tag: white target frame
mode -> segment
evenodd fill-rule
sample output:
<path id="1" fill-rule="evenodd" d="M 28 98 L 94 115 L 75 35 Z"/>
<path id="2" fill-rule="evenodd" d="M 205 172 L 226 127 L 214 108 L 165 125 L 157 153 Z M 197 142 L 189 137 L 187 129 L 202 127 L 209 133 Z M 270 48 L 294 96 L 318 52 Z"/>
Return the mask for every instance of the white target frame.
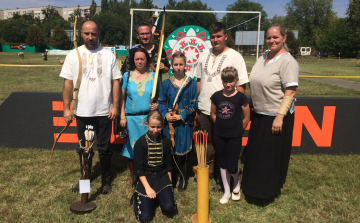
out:
<path id="1" fill-rule="evenodd" d="M 256 49 L 257 47 L 256 54 L 256 60 L 258 59 L 259 55 L 259 48 L 260 30 L 261 12 L 259 11 L 211 11 L 191 10 L 166 10 L 167 14 L 169 11 L 170 13 L 174 12 L 187 13 L 216 13 L 243 14 L 258 14 L 258 23 L 257 38 L 257 42 Z M 130 11 L 131 18 L 130 31 L 130 46 L 132 46 L 133 28 L 133 12 L 136 11 L 147 11 L 160 12 L 164 10 L 162 9 L 145 9 L 131 8 Z"/>

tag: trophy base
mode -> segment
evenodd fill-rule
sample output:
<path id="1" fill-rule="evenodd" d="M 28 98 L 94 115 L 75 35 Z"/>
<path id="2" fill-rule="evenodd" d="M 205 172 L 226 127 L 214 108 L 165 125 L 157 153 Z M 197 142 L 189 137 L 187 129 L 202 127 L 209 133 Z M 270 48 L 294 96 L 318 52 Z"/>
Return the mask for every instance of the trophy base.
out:
<path id="1" fill-rule="evenodd" d="M 191 223 L 198 223 L 198 221 L 197 214 L 193 214 L 195 215 L 192 215 L 191 219 Z M 212 222 L 210 216 L 208 222 L 209 223 L 211 223 Z"/>
<path id="2" fill-rule="evenodd" d="M 89 202 L 85 204 L 81 203 L 81 201 L 79 201 L 74 203 L 73 203 L 70 208 L 71 212 L 75 213 L 76 214 L 83 214 L 90 213 L 97 208 L 96 204 L 92 202 Z"/>

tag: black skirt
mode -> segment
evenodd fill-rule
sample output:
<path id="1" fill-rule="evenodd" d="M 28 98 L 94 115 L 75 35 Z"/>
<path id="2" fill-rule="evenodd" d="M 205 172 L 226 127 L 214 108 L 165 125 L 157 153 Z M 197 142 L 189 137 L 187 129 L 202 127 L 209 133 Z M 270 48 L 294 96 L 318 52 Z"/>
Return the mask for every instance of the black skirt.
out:
<path id="1" fill-rule="evenodd" d="M 150 186 L 156 193 L 157 194 L 163 190 L 166 187 L 172 186 L 172 184 L 169 178 L 168 173 L 165 169 L 161 171 L 151 175 L 146 175 L 146 178 Z M 141 181 L 139 180 L 135 188 L 135 192 L 142 196 L 147 197 L 146 191 Z"/>
<path id="2" fill-rule="evenodd" d="M 272 126 L 275 116 L 267 116 L 254 113 L 252 121 L 247 145 L 244 151 L 245 158 L 244 167 L 241 185 L 244 194 L 253 197 L 266 199 L 278 195 L 286 180 L 286 178 L 291 151 L 294 120 L 294 114 L 289 113 L 284 117 L 283 122 L 282 133 L 278 135 L 275 135 L 271 133 Z"/>

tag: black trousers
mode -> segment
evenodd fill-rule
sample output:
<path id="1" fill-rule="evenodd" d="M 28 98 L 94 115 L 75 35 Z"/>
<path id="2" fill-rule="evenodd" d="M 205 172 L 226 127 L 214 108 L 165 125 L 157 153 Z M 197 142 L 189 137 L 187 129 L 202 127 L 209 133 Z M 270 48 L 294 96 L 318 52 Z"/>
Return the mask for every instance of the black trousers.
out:
<path id="1" fill-rule="evenodd" d="M 81 140 L 81 145 L 85 147 L 85 135 L 84 133 L 86 129 L 86 125 L 92 125 L 94 129 L 95 134 L 97 138 L 97 148 L 100 156 L 101 155 L 112 155 L 112 151 L 110 145 L 110 140 L 112 128 L 112 122 L 107 116 L 91 117 L 82 117 L 76 116 L 77 126 L 77 131 L 78 139 Z"/>
<path id="2" fill-rule="evenodd" d="M 217 135 L 213 133 L 213 142 L 217 155 L 218 153 L 219 160 L 219 164 L 222 169 L 227 169 L 230 174 L 234 174 L 237 173 L 238 169 L 238 163 L 241 150 L 242 142 L 242 137 L 225 138 Z"/>
<path id="3" fill-rule="evenodd" d="M 166 213 L 171 213 L 177 209 L 173 191 L 171 187 L 168 186 L 158 193 L 156 199 L 150 199 L 150 198 L 139 195 L 136 192 L 135 197 L 134 210 L 137 220 L 141 222 L 149 222 L 154 217 L 155 213 L 155 200 L 157 200 L 159 204 L 162 211 Z"/>

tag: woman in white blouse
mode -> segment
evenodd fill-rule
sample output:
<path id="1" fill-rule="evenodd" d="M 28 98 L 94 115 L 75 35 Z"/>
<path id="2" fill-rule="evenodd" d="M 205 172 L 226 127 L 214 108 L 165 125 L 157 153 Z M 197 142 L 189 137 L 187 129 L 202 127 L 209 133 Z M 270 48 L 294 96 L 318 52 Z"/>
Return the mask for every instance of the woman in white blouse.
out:
<path id="1" fill-rule="evenodd" d="M 298 64 L 288 51 L 285 43 L 286 39 L 285 30 L 283 26 L 279 24 L 273 24 L 267 31 L 267 44 L 270 51 L 259 58 L 253 68 L 249 79 L 250 83 L 251 103 L 253 107 L 253 116 L 247 146 L 245 150 L 245 156 L 244 171 L 242 181 L 242 189 L 244 194 L 253 197 L 265 199 L 280 195 L 281 189 L 286 180 L 287 171 L 291 152 L 293 126 L 294 124 L 294 98 L 298 84 L 299 68 Z"/>

